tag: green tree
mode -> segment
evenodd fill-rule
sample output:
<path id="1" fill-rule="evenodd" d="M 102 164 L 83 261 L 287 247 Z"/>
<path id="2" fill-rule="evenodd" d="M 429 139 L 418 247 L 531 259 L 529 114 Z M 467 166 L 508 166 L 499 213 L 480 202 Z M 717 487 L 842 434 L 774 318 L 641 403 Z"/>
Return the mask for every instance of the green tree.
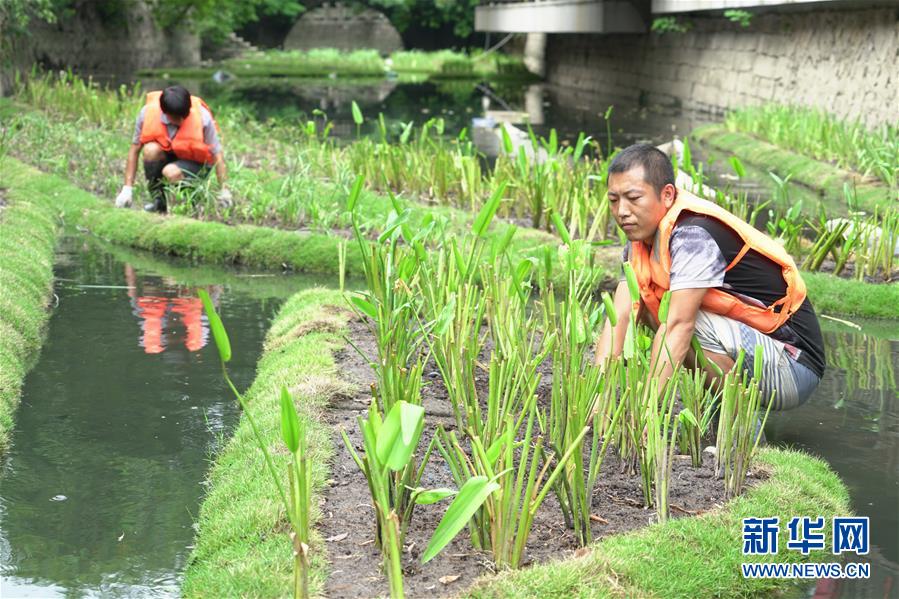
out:
<path id="1" fill-rule="evenodd" d="M 413 23 L 429 28 L 437 29 L 446 24 L 452 24 L 454 34 L 463 38 L 467 37 L 473 33 L 475 7 L 479 4 L 479 0 L 362 0 L 356 3 L 383 11 L 398 30 L 402 33 Z"/>
<path id="2" fill-rule="evenodd" d="M 202 35 L 210 39 L 219 40 L 244 24 L 258 20 L 261 15 L 272 16 L 282 16 L 294 18 L 305 10 L 305 6 L 297 0 L 149 0 L 155 18 L 160 26 L 169 27 L 179 23 L 188 23 Z"/>

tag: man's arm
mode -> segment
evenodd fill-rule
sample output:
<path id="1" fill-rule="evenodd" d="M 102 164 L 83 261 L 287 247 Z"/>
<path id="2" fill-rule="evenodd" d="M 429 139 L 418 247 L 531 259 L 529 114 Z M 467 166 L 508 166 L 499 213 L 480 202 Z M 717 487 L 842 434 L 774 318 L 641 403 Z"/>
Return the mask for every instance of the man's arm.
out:
<path id="1" fill-rule="evenodd" d="M 135 178 L 139 154 L 142 146 L 139 143 L 135 144 L 133 143 L 129 149 L 125 173 L 124 184 L 127 186 L 133 186 Z"/>
<path id="2" fill-rule="evenodd" d="M 226 166 L 224 161 L 222 152 L 219 152 L 214 155 L 214 165 L 216 177 L 218 181 L 221 188 L 225 187 L 226 178 L 227 178 Z"/>
<path id="3" fill-rule="evenodd" d="M 632 307 L 632 302 L 626 281 L 620 281 L 615 291 L 614 304 L 617 317 L 617 322 L 615 327 L 607 320 L 595 347 L 595 365 L 599 366 L 603 364 L 609 356 L 617 357 L 621 354 Z"/>
<path id="4" fill-rule="evenodd" d="M 650 373 L 658 377 L 660 391 L 672 374 L 674 367 L 681 364 L 687 354 L 694 333 L 696 317 L 708 288 L 698 288 L 696 289 L 682 289 L 671 292 L 669 309 L 666 323 L 661 323 L 654 337 Z"/>

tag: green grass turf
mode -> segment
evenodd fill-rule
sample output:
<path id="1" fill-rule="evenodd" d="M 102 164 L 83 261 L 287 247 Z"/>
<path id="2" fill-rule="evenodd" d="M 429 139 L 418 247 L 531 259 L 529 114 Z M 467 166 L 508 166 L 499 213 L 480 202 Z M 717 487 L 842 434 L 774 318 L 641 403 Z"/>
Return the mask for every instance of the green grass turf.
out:
<path id="1" fill-rule="evenodd" d="M 8 179 L 1 175 L 0 198 L 6 204 L 0 203 L 0 455 L 5 452 L 13 425 L 14 414 L 19 403 L 24 377 L 37 360 L 50 312 L 48 306 L 52 297 L 53 266 L 54 248 L 59 227 L 50 204 L 43 198 L 21 188 L 11 187 Z"/>
<path id="2" fill-rule="evenodd" d="M 858 174 L 777 146 L 744 133 L 730 130 L 723 125 L 709 125 L 698 128 L 691 133 L 691 138 L 722 152 L 737 156 L 743 161 L 762 170 L 774 172 L 783 178 L 792 173 L 792 182 L 799 183 L 820 192 L 828 199 L 828 206 L 845 205 L 844 184 L 848 182 L 855 189 L 858 207 L 872 213 L 875 207 L 884 207 L 896 204 L 897 198 L 885 185 L 861 179 Z"/>
<path id="3" fill-rule="evenodd" d="M 279 597 L 288 595 L 291 588 L 293 560 L 286 516 L 278 498 L 277 487 L 269 475 L 247 419 L 242 418 L 237 430 L 215 462 L 208 478 L 209 492 L 201 506 L 196 544 L 185 573 L 182 590 L 184 597 Z M 289 454 L 280 439 L 279 390 L 283 384 L 292 392 L 300 417 L 307 423 L 313 475 L 312 503 L 317 521 L 319 500 L 328 478 L 328 460 L 333 451 L 330 429 L 321 421 L 321 414 L 333 394 L 347 391 L 347 386 L 337 376 L 331 350 L 344 344 L 340 338 L 350 313 L 327 307 L 346 305 L 338 291 L 317 288 L 299 292 L 283 306 L 269 330 L 255 380 L 246 395 L 249 407 L 287 485 Z M 321 594 L 327 569 L 323 541 L 316 535 L 311 545 L 312 566 L 310 584 L 313 594 Z M 227 313 L 223 317 L 227 328 Z"/>
<path id="4" fill-rule="evenodd" d="M 765 448 L 757 458 L 771 473 L 770 478 L 718 510 L 694 517 L 677 519 L 629 533 L 600 540 L 583 557 L 539 565 L 531 568 L 481 578 L 464 596 L 481 598 L 496 597 L 737 597 L 769 596 L 793 584 L 786 580 L 742 578 L 740 563 L 759 560 L 742 555 L 741 518 L 780 516 L 782 524 L 794 516 L 824 516 L 828 523 L 832 517 L 850 515 L 848 491 L 836 475 L 823 461 L 795 451 Z M 800 552 L 788 550 L 781 539 L 778 555 L 767 559 L 772 562 L 833 561 L 834 556 L 824 551 L 813 552 L 804 558 Z"/>

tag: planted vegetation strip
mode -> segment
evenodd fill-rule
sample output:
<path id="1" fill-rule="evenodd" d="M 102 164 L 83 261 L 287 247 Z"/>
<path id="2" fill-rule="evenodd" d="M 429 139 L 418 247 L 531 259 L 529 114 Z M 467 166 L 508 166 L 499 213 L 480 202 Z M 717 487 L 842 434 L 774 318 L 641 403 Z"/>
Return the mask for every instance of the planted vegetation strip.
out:
<path id="1" fill-rule="evenodd" d="M 9 439 L 25 376 L 35 362 L 39 352 L 49 314 L 48 305 L 52 297 L 53 265 L 54 247 L 59 227 L 50 204 L 33 192 L 11 185 L 11 181 L 5 175 L 0 177 L 3 184 L 0 188 L 0 456 L 4 453 Z M 5 173 L 9 160 L 0 158 L 0 172 Z"/>
<path id="2" fill-rule="evenodd" d="M 464 596 L 481 598 L 496 597 L 563 597 L 567 596 L 614 597 L 706 597 L 713 588 L 716 596 L 758 596 L 794 585 L 788 580 L 742 578 L 740 564 L 751 560 L 742 554 L 742 518 L 779 516 L 783 522 L 798 514 L 816 514 L 829 519 L 851 513 L 848 492 L 838 477 L 822 460 L 791 450 L 766 448 L 759 450 L 756 462 L 770 472 L 770 478 L 728 503 L 723 509 L 693 517 L 675 519 L 627 534 L 612 536 L 601 540 L 582 558 L 548 563 L 480 579 Z M 781 541 L 777 562 L 824 562 L 836 559 L 829 551 L 812 552 L 807 556 L 789 549 Z"/>
<path id="3" fill-rule="evenodd" d="M 196 546 L 185 574 L 182 590 L 185 597 L 281 597 L 293 584 L 293 554 L 290 540 L 284 532 L 289 525 L 275 483 L 268 474 L 262 453 L 247 419 L 242 418 L 231 439 L 217 458 L 208 478 L 209 492 L 200 508 Z M 349 314 L 331 307 L 345 305 L 341 294 L 333 290 L 318 288 L 297 293 L 281 309 L 268 332 L 256 379 L 244 396 L 261 435 L 268 446 L 278 471 L 284 474 L 283 485 L 287 487 L 287 466 L 291 458 L 281 439 L 281 387 L 285 386 L 294 398 L 300 420 L 305 427 L 309 447 L 308 462 L 311 470 L 313 521 L 321 517 L 316 506 L 329 477 L 328 460 L 333 451 L 330 429 L 318 418 L 333 394 L 346 388 L 335 373 L 333 350 L 343 345 L 340 336 Z M 321 595 L 327 570 L 324 547 L 320 538 L 313 536 L 311 549 L 310 590 L 312 595 Z M 227 312 L 222 317 L 227 327 Z"/>
<path id="4" fill-rule="evenodd" d="M 818 314 L 855 316 L 860 317 L 899 320 L 899 284 L 895 283 L 874 284 L 844 279 L 825 273 L 802 272 L 802 276 L 807 286 L 807 293 Z"/>
<path id="5" fill-rule="evenodd" d="M 717 150 L 738 156 L 745 162 L 765 170 L 772 171 L 782 176 L 792 174 L 792 181 L 804 185 L 822 193 L 834 204 L 845 204 L 843 192 L 846 183 L 856 191 L 857 208 L 871 212 L 876 207 L 886 207 L 896 203 L 896 192 L 883 184 L 861 180 L 859 173 L 855 173 L 758 139 L 747 133 L 729 130 L 725 125 L 711 125 L 698 128 L 691 133 L 692 138 Z"/>
<path id="6" fill-rule="evenodd" d="M 205 69 L 151 69 L 138 72 L 142 74 L 167 74 L 172 77 L 183 77 L 209 74 L 222 68 L 232 71 L 239 76 L 324 77 L 334 74 L 344 77 L 374 77 L 383 78 L 389 72 L 446 78 L 478 78 L 488 76 L 493 79 L 507 77 L 533 79 L 533 75 L 528 72 L 520 58 L 500 53 L 483 55 L 444 50 L 434 52 L 400 51 L 391 54 L 389 63 L 375 50 L 357 50 L 349 52 L 331 48 L 319 48 L 306 51 L 294 50 L 268 50 L 264 52 L 250 53 L 224 61 L 219 65 Z"/>
<path id="7" fill-rule="evenodd" d="M 853 121 L 843 120 L 821 109 L 772 103 L 759 106 L 748 106 L 729 112 L 724 122 L 732 129 L 751 133 L 775 144 L 807 155 L 817 159 L 835 163 L 839 166 L 875 176 L 895 188 L 899 174 L 899 126 L 887 124 L 872 130 L 859 120 Z"/>

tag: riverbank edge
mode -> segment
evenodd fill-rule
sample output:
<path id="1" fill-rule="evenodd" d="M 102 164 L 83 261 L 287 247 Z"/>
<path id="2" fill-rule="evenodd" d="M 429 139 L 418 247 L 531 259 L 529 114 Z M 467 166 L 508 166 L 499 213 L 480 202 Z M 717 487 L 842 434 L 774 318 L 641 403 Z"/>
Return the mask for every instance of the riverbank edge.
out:
<path id="1" fill-rule="evenodd" d="M 58 199 L 57 207 L 65 221 L 84 228 L 105 241 L 134 248 L 206 262 L 222 264 L 236 264 L 265 269 L 284 269 L 296 272 L 335 275 L 339 272 L 340 244 L 347 243 L 346 275 L 362 274 L 361 254 L 356 243 L 341 236 L 310 232 L 296 232 L 255 225 L 232 225 L 177 216 L 161 216 L 132 209 L 120 209 L 58 176 L 46 173 L 8 156 L 0 165 L 0 174 L 7 185 Z M 838 278 L 828 274 L 803 272 L 809 297 L 819 313 L 858 317 L 896 319 L 895 307 L 899 302 L 899 285 L 873 284 Z M 519 228 L 511 245 L 517 257 L 542 257 L 544 246 L 561 246 L 560 239 L 541 231 Z M 598 247 L 595 256 L 607 282 L 619 268 L 620 247 Z M 553 286 L 559 291 L 565 284 L 559 271 Z M 506 226 L 494 227 L 493 235 L 500 235 Z M 414 211 L 428 211 L 427 207 L 412 205 Z"/>
<path id="2" fill-rule="evenodd" d="M 647 596 L 678 588 L 678 596 L 700 596 L 710 588 L 726 590 L 725 595 L 744 595 L 784 588 L 789 582 L 743 579 L 740 573 L 741 517 L 779 516 L 784 523 L 794 515 L 850 515 L 848 491 L 833 471 L 822 461 L 799 452 L 769 448 L 761 450 L 757 463 L 770 476 L 744 495 L 711 512 L 692 518 L 679 519 L 599 541 L 587 556 L 481 578 L 463 596 L 484 597 L 539 596 L 571 596 L 589 591 L 590 596 Z M 289 588 L 292 560 L 282 512 L 245 418 L 222 454 L 217 457 L 208 481 L 209 491 L 201 506 L 196 546 L 185 576 L 185 597 L 280 596 Z M 328 478 L 325 460 L 333 452 L 332 433 L 318 417 L 331 398 L 350 392 L 352 387 L 337 375 L 333 353 L 346 346 L 341 337 L 351 316 L 338 292 L 316 288 L 295 294 L 282 308 L 268 333 L 258 376 L 250 390 L 251 406 L 273 451 L 279 444 L 278 385 L 287 384 L 315 436 L 316 465 L 315 506 Z M 314 589 L 321 590 L 329 565 L 318 537 L 312 549 Z M 801 559 L 827 561 L 834 557 L 819 551 Z M 797 561 L 802 554 L 782 552 L 777 560 Z"/>
<path id="3" fill-rule="evenodd" d="M 54 251 L 60 227 L 50 206 L 32 191 L 10 186 L 6 178 L 0 177 L 0 246 L 0 457 L 6 452 L 13 427 L 15 413 L 20 402 L 25 377 L 37 361 L 46 333 L 47 323 L 51 314 L 50 305 L 53 295 L 53 273 Z"/>
<path id="4" fill-rule="evenodd" d="M 293 560 L 285 514 L 278 498 L 277 489 L 267 470 L 248 420 L 242 417 L 230 440 L 215 458 L 205 484 L 208 490 L 200 506 L 195 546 L 184 574 L 182 592 L 185 597 L 266 597 L 285 596 L 292 587 Z M 329 480 L 329 460 L 334 450 L 331 431 L 320 415 L 334 395 L 352 392 L 352 388 L 338 377 L 333 353 L 345 345 L 346 322 L 352 317 L 339 291 L 323 288 L 313 288 L 296 293 L 282 306 L 267 333 L 255 379 L 245 396 L 262 435 L 287 483 L 288 454 L 280 437 L 280 388 L 284 384 L 292 394 L 300 417 L 305 422 L 310 441 L 313 482 L 312 502 L 315 522 L 320 516 L 319 507 L 323 491 Z M 329 567 L 322 539 L 315 533 L 311 548 L 310 588 L 314 597 L 321 594 Z M 227 328 L 228 314 L 221 315 Z"/>
<path id="5" fill-rule="evenodd" d="M 218 264 L 234 264 L 267 269 L 279 269 L 302 273 L 338 275 L 341 245 L 346 244 L 345 272 L 349 276 L 363 274 L 361 253 L 355 240 L 347 238 L 348 231 L 332 234 L 287 230 L 248 224 L 231 225 L 214 221 L 203 221 L 176 215 L 161 216 L 136 209 L 117 209 L 112 204 L 79 187 L 64 177 L 42 171 L 11 156 L 0 162 L 0 174 L 8 184 L 42 193 L 54 193 L 58 199 L 58 209 L 66 222 L 84 228 L 105 241 L 144 250 Z M 531 257 L 542 259 L 544 246 L 556 247 L 562 244 L 557 237 L 539 230 L 519 226 L 509 246 L 515 260 Z M 430 207 L 411 201 L 405 204 L 412 213 L 410 222 L 421 223 L 426 215 L 445 216 L 459 233 L 470 226 L 476 215 L 440 206 Z M 600 246 L 595 253 L 597 267 L 607 276 L 617 271 L 620 249 Z M 511 224 L 497 221 L 485 237 L 491 239 L 502 236 Z M 564 288 L 566 281 L 559 268 L 553 281 L 556 289 Z M 366 192 L 367 212 L 372 212 L 373 193 Z M 390 200 L 382 197 L 386 209 Z M 552 258 L 557 261 L 556 251 Z"/>
<path id="6" fill-rule="evenodd" d="M 848 183 L 855 191 L 858 208 L 872 213 L 876 207 L 891 206 L 890 188 L 881 184 L 862 182 L 859 174 L 781 147 L 743 132 L 732 130 L 722 124 L 699 126 L 690 133 L 690 138 L 728 155 L 738 156 L 740 160 L 761 170 L 774 172 L 782 177 L 792 174 L 791 181 L 805 186 L 835 202 L 841 203 L 845 202 L 843 194 L 844 183 Z"/>
<path id="7" fill-rule="evenodd" d="M 680 518 L 621 535 L 614 535 L 599 541 L 582 557 L 542 564 L 526 569 L 480 578 L 464 596 L 482 599 L 490 597 L 562 597 L 566 596 L 597 597 L 729 597 L 768 596 L 798 584 L 788 579 L 749 579 L 743 577 L 740 565 L 744 563 L 830 562 L 839 559 L 828 551 L 815 551 L 806 556 L 786 548 L 786 524 L 794 516 L 825 517 L 827 546 L 831 543 L 830 522 L 833 517 L 851 515 L 848 490 L 831 468 L 822 460 L 795 450 L 764 448 L 759 451 L 756 465 L 769 473 L 769 478 L 726 504 L 723 508 L 688 518 Z M 761 558 L 742 555 L 742 518 L 779 517 L 781 531 L 778 555 Z"/>

